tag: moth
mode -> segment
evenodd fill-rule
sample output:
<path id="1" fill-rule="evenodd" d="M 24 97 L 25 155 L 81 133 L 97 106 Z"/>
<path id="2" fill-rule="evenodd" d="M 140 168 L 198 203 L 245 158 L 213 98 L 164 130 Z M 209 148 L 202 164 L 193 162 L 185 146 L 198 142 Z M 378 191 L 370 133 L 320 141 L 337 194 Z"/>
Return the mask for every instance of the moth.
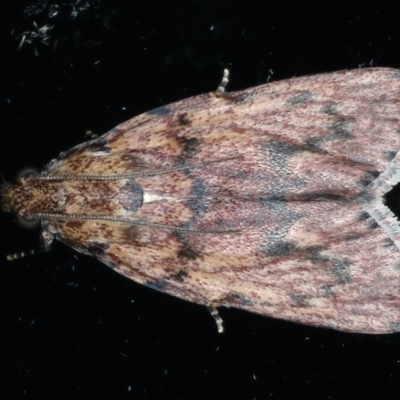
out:
<path id="1" fill-rule="evenodd" d="M 40 174 L 30 169 L 22 173 L 14 184 L 2 184 L 2 210 L 15 213 L 18 219 L 27 224 L 41 222 L 43 249 L 49 249 L 54 238 L 83 253 L 90 255 L 132 280 L 168 294 L 209 307 L 223 330 L 215 308 L 222 306 L 234 307 L 271 317 L 344 331 L 376 334 L 400 331 L 400 223 L 398 219 L 400 170 L 400 71 L 385 68 L 351 70 L 289 79 L 226 94 L 227 72 L 217 91 L 193 97 L 149 111 L 125 122 L 103 135 L 72 148 L 50 162 Z"/>

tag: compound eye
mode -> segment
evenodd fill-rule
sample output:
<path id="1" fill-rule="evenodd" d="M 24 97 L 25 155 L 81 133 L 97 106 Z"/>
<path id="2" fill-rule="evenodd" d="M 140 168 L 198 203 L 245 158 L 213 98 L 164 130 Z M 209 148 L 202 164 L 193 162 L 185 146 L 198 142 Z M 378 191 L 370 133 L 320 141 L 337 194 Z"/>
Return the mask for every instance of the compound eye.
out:
<path id="1" fill-rule="evenodd" d="M 15 214 L 16 220 L 18 224 L 22 227 L 26 229 L 35 229 L 40 227 L 41 223 L 41 219 L 36 217 L 28 218 L 23 216 L 17 211 Z M 31 176 L 40 176 L 40 175 L 39 171 L 35 168 L 30 166 L 24 168 L 19 171 L 16 177 L 16 181 L 18 182 L 23 178 L 25 178 Z"/>
<path id="2" fill-rule="evenodd" d="M 19 171 L 16 177 L 16 181 L 18 182 L 23 178 L 30 176 L 40 176 L 40 174 L 38 170 L 36 168 L 28 166 L 24 168 Z"/>
<path id="3" fill-rule="evenodd" d="M 26 229 L 30 229 L 30 230 L 39 228 L 40 226 L 41 220 L 42 219 L 33 217 L 34 218 L 27 218 L 22 216 L 17 212 L 15 215 L 17 222 L 20 226 Z"/>

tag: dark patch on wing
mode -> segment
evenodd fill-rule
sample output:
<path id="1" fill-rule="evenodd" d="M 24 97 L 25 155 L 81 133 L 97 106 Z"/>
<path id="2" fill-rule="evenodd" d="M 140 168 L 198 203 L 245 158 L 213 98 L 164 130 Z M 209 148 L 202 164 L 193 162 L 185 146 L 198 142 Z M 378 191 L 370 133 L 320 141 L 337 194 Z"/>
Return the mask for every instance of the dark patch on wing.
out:
<path id="1" fill-rule="evenodd" d="M 368 227 L 371 229 L 376 229 L 380 226 L 379 225 L 376 221 L 371 218 L 368 222 Z"/>
<path id="2" fill-rule="evenodd" d="M 395 244 L 392 240 L 393 239 L 387 238 L 386 238 L 382 240 L 382 245 L 387 248 L 392 248 L 397 250 L 397 246 Z"/>
<path id="3" fill-rule="evenodd" d="M 186 158 L 190 158 L 194 156 L 197 152 L 200 146 L 200 141 L 196 138 L 190 138 L 180 137 L 176 139 L 182 144 L 182 151 L 180 157 L 182 162 L 184 162 Z"/>
<path id="4" fill-rule="evenodd" d="M 178 257 L 182 257 L 191 260 L 195 260 L 199 256 L 198 252 L 194 250 L 191 246 L 190 242 L 186 236 L 184 232 L 174 231 L 173 236 L 177 238 L 180 243 L 181 247 L 177 255 Z M 186 228 L 188 227 L 185 223 L 182 227 L 182 228 Z"/>
<path id="5" fill-rule="evenodd" d="M 81 230 L 83 225 L 84 225 L 85 221 L 81 220 L 68 220 L 65 222 L 65 226 L 71 229 L 77 230 L 77 231 Z"/>
<path id="6" fill-rule="evenodd" d="M 173 124 L 177 126 L 182 126 L 187 127 L 192 125 L 191 121 L 188 117 L 188 114 L 186 113 L 182 113 L 177 115 L 176 120 L 173 121 Z"/>
<path id="7" fill-rule="evenodd" d="M 376 171 L 372 171 L 366 171 L 362 179 L 358 181 L 359 184 L 365 187 L 369 186 L 380 174 L 380 172 L 375 170 Z"/>
<path id="8" fill-rule="evenodd" d="M 235 292 L 230 292 L 218 302 L 222 305 L 235 307 L 235 306 L 239 307 L 240 306 L 250 306 L 254 304 L 254 302 L 248 297 L 242 294 Z"/>
<path id="9" fill-rule="evenodd" d="M 322 150 L 317 146 L 310 142 L 302 144 L 290 143 L 282 141 L 272 140 L 268 141 L 268 145 L 266 149 L 271 160 L 271 164 L 275 169 L 279 170 L 286 167 L 287 159 L 293 156 L 297 153 L 306 151 L 316 153 L 321 153 L 325 154 L 327 152 Z"/>
<path id="10" fill-rule="evenodd" d="M 189 208 L 194 214 L 196 219 L 200 217 L 205 213 L 207 212 L 208 208 L 206 203 L 203 198 L 192 198 L 188 200 L 187 200 L 186 204 Z"/>
<path id="11" fill-rule="evenodd" d="M 207 206 L 204 197 L 208 195 L 208 185 L 203 182 L 203 180 L 196 178 L 192 178 L 192 187 L 189 195 L 191 196 L 186 202 L 186 204 L 194 214 L 196 219 L 203 214 L 207 212 Z"/>
<path id="12" fill-rule="evenodd" d="M 135 212 L 143 205 L 143 190 L 140 185 L 133 181 L 129 181 L 119 191 L 117 196 L 119 201 L 123 207 L 127 210 Z"/>
<path id="13" fill-rule="evenodd" d="M 273 195 L 275 196 L 265 197 L 259 197 L 258 200 L 262 206 L 267 208 L 269 209 L 273 208 L 274 204 L 277 203 L 279 204 L 286 201 L 285 197 L 282 195 Z M 252 197 L 248 200 L 252 201 Z"/>
<path id="14" fill-rule="evenodd" d="M 333 285 L 324 285 L 319 288 L 322 290 L 324 297 L 336 297 L 336 295 L 333 291 L 332 289 Z"/>
<path id="15" fill-rule="evenodd" d="M 362 235 L 358 233 L 350 233 L 345 236 L 345 240 L 349 241 L 358 240 L 362 237 Z"/>
<path id="16" fill-rule="evenodd" d="M 198 178 L 193 178 L 192 181 L 192 186 L 190 192 L 190 196 L 200 197 L 204 197 L 208 195 L 209 195 L 208 185 L 202 180 Z"/>
<path id="17" fill-rule="evenodd" d="M 336 116 L 337 114 L 337 108 L 338 104 L 335 102 L 330 102 L 330 103 L 324 106 L 321 110 L 322 112 L 327 114 L 329 115 Z"/>
<path id="18" fill-rule="evenodd" d="M 115 241 L 123 245 L 123 243 L 133 245 L 134 241 L 138 240 L 138 237 L 140 233 L 140 230 L 138 226 L 133 223 L 128 225 L 122 226 L 118 229 L 118 233 L 120 234 L 120 238 Z"/>
<path id="19" fill-rule="evenodd" d="M 345 258 L 344 259 L 332 258 L 321 254 L 321 251 L 327 249 L 323 246 L 311 246 L 305 249 L 305 258 L 309 260 L 314 264 L 323 264 L 328 266 L 329 271 L 339 279 L 339 284 L 346 284 L 351 282 L 351 277 L 348 271 L 348 267 L 352 264 L 349 260 Z"/>
<path id="20" fill-rule="evenodd" d="M 308 103 L 311 99 L 312 97 L 312 93 L 309 91 L 304 91 L 304 92 L 297 95 L 291 97 L 286 100 L 286 103 L 293 105 Z"/>
<path id="21" fill-rule="evenodd" d="M 109 246 L 108 244 L 103 242 L 99 242 L 91 241 L 84 253 L 85 254 L 95 257 L 100 261 L 104 263 L 109 266 L 109 267 L 114 269 L 115 268 L 115 264 L 110 262 L 107 258 L 106 250 L 110 247 Z"/>
<path id="22" fill-rule="evenodd" d="M 188 273 L 183 270 L 179 270 L 179 272 L 172 274 L 169 276 L 171 279 L 181 283 L 184 282 L 185 279 L 188 275 Z"/>
<path id="23" fill-rule="evenodd" d="M 295 244 L 287 242 L 281 239 L 285 238 L 287 233 L 290 229 L 302 216 L 302 215 L 292 210 L 290 207 L 288 209 L 286 202 L 267 199 L 260 199 L 261 204 L 270 210 L 271 214 L 279 216 L 279 223 L 275 228 L 270 228 L 264 232 L 263 239 L 262 237 L 261 251 L 268 256 L 288 255 L 292 250 L 295 251 Z M 278 253 L 283 252 L 282 255 Z"/>
<path id="24" fill-rule="evenodd" d="M 178 253 L 178 257 L 181 257 L 186 258 L 190 260 L 195 260 L 197 259 L 199 255 L 190 245 L 190 244 L 184 241 L 182 241 L 182 247 L 180 251 Z"/>
<path id="25" fill-rule="evenodd" d="M 359 212 L 358 219 L 361 221 L 367 221 L 370 217 L 370 215 L 366 212 L 364 211 L 360 213 Z"/>
<path id="26" fill-rule="evenodd" d="M 328 127 L 333 133 L 333 137 L 348 138 L 352 137 L 352 125 L 356 118 L 347 116 L 340 114 L 337 110 L 338 104 L 334 102 L 322 107 L 322 112 L 327 114 L 333 117 L 334 121 Z M 325 138 L 329 138 L 330 134 L 329 136 L 325 136 Z"/>
<path id="27" fill-rule="evenodd" d="M 367 225 L 370 229 L 375 229 L 379 227 L 379 226 L 377 223 L 367 212 L 363 211 L 364 212 L 359 213 L 358 218 L 360 221 L 365 221 Z"/>
<path id="28" fill-rule="evenodd" d="M 284 241 L 277 241 L 273 243 L 271 243 L 268 247 L 268 245 L 263 248 L 263 252 L 268 256 L 275 257 L 280 256 L 284 256 L 292 254 L 296 251 L 296 247 L 293 243 Z"/>
<path id="29" fill-rule="evenodd" d="M 385 155 L 385 157 L 387 161 L 391 161 L 394 157 L 395 159 L 395 157 L 397 153 L 396 151 L 387 151 Z"/>
<path id="30" fill-rule="evenodd" d="M 106 243 L 102 242 L 91 242 L 89 248 L 96 248 L 96 249 L 104 251 L 108 249 L 109 247 L 110 246 Z"/>
<path id="31" fill-rule="evenodd" d="M 295 307 L 305 308 L 310 307 L 310 304 L 306 301 L 307 297 L 305 295 L 292 294 L 290 297 Z"/>
<path id="32" fill-rule="evenodd" d="M 354 118 L 349 117 L 345 116 L 340 116 L 338 115 L 336 119 L 329 127 L 334 133 L 336 137 L 348 138 L 352 137 L 352 128 L 351 126 L 354 121 Z"/>
<path id="33" fill-rule="evenodd" d="M 346 284 L 351 283 L 352 280 L 350 275 L 348 271 L 348 269 L 351 264 L 350 260 L 345 259 L 341 260 L 337 259 L 331 259 L 330 261 L 333 265 L 333 266 L 330 270 L 332 274 L 336 276 L 339 280 L 339 284 Z"/>
<path id="34" fill-rule="evenodd" d="M 310 261 L 314 264 L 322 263 L 326 263 L 330 260 L 327 257 L 320 254 L 321 252 L 322 251 L 326 249 L 324 246 L 310 246 L 305 248 L 304 254 L 306 259 Z"/>
<path id="35" fill-rule="evenodd" d="M 277 156 L 280 158 L 284 157 L 285 158 L 290 157 L 299 152 L 304 150 L 304 146 L 303 146 L 299 144 L 290 143 L 282 141 L 281 141 L 272 140 L 268 142 L 268 150 L 271 154 L 271 156 Z"/>
<path id="36" fill-rule="evenodd" d="M 308 150 L 314 153 L 327 154 L 327 151 L 320 148 L 321 138 L 322 137 L 310 137 L 305 140 L 306 148 Z"/>

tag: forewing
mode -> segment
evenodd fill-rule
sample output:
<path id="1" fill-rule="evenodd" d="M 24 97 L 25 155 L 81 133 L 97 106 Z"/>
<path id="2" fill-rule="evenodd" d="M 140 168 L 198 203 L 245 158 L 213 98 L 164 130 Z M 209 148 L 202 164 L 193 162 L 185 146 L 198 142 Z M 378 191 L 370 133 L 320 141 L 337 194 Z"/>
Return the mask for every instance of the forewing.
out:
<path id="1" fill-rule="evenodd" d="M 395 220 L 381 200 L 397 172 L 396 155 L 400 149 L 400 102 L 400 72 L 388 69 L 366 69 L 292 79 L 230 94 L 212 93 L 192 98 L 151 111 L 122 124 L 99 139 L 71 150 L 66 157 L 51 163 L 48 174 L 70 173 L 93 174 L 94 165 L 104 175 L 131 172 L 136 175 L 133 179 L 144 191 L 146 201 L 135 213 L 136 222 L 123 226 L 135 234 L 124 239 L 118 233 L 112 241 L 98 234 L 87 240 L 79 238 L 74 247 L 91 248 L 90 253 L 128 277 L 157 289 L 201 304 L 234 306 L 265 315 L 344 330 L 372 333 L 400 330 L 400 275 Z M 63 240 L 68 243 L 70 235 L 64 222 L 57 227 Z M 101 156 L 119 166 L 102 168 Z M 86 161 L 87 167 L 77 166 L 74 154 Z"/>

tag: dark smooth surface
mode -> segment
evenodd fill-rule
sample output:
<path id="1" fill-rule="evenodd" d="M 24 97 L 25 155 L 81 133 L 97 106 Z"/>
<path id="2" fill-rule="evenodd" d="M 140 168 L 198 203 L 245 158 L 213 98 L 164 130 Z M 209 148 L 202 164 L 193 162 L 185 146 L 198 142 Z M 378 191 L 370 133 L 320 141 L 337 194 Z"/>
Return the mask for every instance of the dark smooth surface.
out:
<path id="1" fill-rule="evenodd" d="M 376 336 L 349 334 L 297 325 L 230 309 L 220 310 L 225 323 L 225 334 L 218 334 L 213 319 L 205 308 L 178 300 L 138 285 L 115 273 L 95 260 L 56 243 L 52 252 L 8 263 L 4 260 L 7 254 L 30 249 L 38 244 L 38 231 L 26 231 L 15 224 L 13 216 L 1 213 L 0 292 L 0 397 L 6 399 L 95 398 L 102 394 L 111 399 L 289 399 L 398 398 L 400 391 L 400 335 Z M 0 171 L 6 180 L 13 180 L 19 169 L 27 165 L 42 167 L 61 151 L 83 141 L 87 129 L 99 134 L 140 113 L 170 102 L 216 89 L 226 66 L 231 72 L 230 91 L 294 76 L 367 66 L 399 67 L 400 35 L 397 12 L 393 9 L 367 8 L 364 4 L 330 8 L 326 3 L 310 6 L 301 1 L 294 7 L 285 2 L 179 1 L 74 1 L 62 3 L 32 0 L 7 3 L 1 14 Z M 48 32 L 47 46 L 31 33 L 46 25 L 55 27 Z M 24 33 L 28 40 L 18 49 Z M 48 15 L 59 11 L 52 19 Z"/>

